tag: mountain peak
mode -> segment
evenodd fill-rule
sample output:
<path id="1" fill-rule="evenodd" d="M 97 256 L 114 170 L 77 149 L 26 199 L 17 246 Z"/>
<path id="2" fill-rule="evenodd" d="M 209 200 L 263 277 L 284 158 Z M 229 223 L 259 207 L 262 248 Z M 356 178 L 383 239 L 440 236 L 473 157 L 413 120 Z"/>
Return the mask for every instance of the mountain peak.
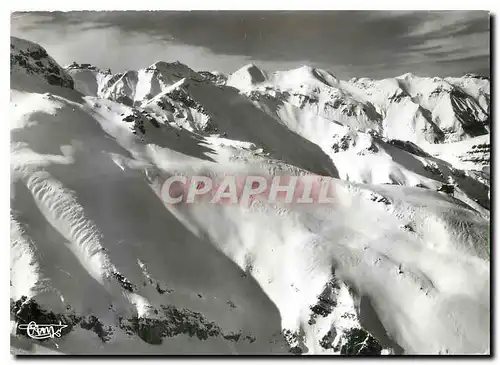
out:
<path id="1" fill-rule="evenodd" d="M 490 78 L 486 76 L 481 75 L 476 73 L 467 73 L 462 77 L 467 78 L 473 78 L 485 80 L 490 80 Z"/>
<path id="2" fill-rule="evenodd" d="M 247 89 L 252 87 L 253 85 L 261 83 L 267 81 L 267 74 L 254 64 L 250 63 L 242 67 L 228 77 L 227 85 L 242 89 Z"/>
<path id="3" fill-rule="evenodd" d="M 88 70 L 92 71 L 101 72 L 104 74 L 111 74 L 111 69 L 107 68 L 109 69 L 102 70 L 96 66 L 92 64 L 88 63 L 83 63 L 79 64 L 75 61 L 72 61 L 74 62 L 64 67 L 65 70 Z"/>
<path id="4" fill-rule="evenodd" d="M 187 65 L 177 60 L 172 62 L 162 61 L 157 61 L 145 69 L 149 70 L 153 70 L 178 69 L 186 70 L 187 69 L 192 71 Z"/>
<path id="5" fill-rule="evenodd" d="M 397 78 L 406 79 L 412 79 L 417 77 L 416 75 L 410 72 L 406 72 L 408 73 L 405 73 L 397 77 Z"/>

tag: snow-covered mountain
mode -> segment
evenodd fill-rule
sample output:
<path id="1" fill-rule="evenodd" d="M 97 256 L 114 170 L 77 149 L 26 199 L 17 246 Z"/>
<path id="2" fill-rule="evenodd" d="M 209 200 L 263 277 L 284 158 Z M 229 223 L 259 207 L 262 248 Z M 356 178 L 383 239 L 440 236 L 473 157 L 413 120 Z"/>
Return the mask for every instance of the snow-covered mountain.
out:
<path id="1" fill-rule="evenodd" d="M 341 81 L 327 71 L 305 66 L 291 71 L 277 72 L 270 75 L 260 70 L 254 65 L 248 65 L 229 76 L 227 85 L 235 87 L 257 98 L 262 97 L 269 99 L 267 105 L 273 102 L 278 104 L 273 112 L 299 108 L 294 114 L 311 113 L 364 132 L 371 129 L 388 138 L 406 140 L 418 143 L 437 143 L 445 141 L 455 141 L 488 133 L 489 127 L 489 81 L 468 75 L 460 79 L 448 79 L 420 77 L 408 73 L 391 79 L 375 80 L 364 78 Z"/>
<path id="2" fill-rule="evenodd" d="M 316 354 L 400 354 L 490 353 L 489 161 L 490 81 L 470 74 L 460 78 L 423 78 L 408 74 L 385 80 L 355 79 L 343 82 L 327 71 L 307 67 L 270 74 L 251 64 L 228 76 L 215 72 L 197 72 L 180 63 L 158 62 L 144 69 L 114 75 L 89 64 L 73 64 L 63 69 L 38 45 L 11 37 L 11 349 L 17 353 L 116 354 Z M 208 203 L 164 205 L 160 188 L 167 177 L 178 174 L 211 176 L 215 180 L 227 175 L 306 176 L 316 174 L 335 185 L 333 202 L 327 205 L 285 204 L 255 200 L 249 207 Z M 39 323 L 61 322 L 69 326 L 61 337 L 43 341 L 30 339 L 16 325 L 33 320 Z"/>

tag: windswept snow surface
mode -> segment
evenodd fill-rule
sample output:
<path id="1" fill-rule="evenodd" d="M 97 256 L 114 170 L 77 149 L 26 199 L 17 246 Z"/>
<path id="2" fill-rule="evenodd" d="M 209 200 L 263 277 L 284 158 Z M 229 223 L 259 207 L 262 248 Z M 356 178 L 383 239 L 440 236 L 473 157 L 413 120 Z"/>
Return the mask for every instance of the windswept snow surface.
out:
<path id="1" fill-rule="evenodd" d="M 119 354 L 488 354 L 490 347 L 489 166 L 489 81 L 471 76 L 447 80 L 404 76 L 380 81 L 364 79 L 341 81 L 329 72 L 305 67 L 272 75 L 250 64 L 229 77 L 212 72 L 196 72 L 181 64 L 161 62 L 146 69 L 113 75 L 86 64 L 61 68 L 38 46 L 12 37 L 11 54 L 18 55 L 18 50 L 36 50 L 42 66 L 30 68 L 37 61 L 25 51 L 23 61 L 11 57 L 11 348 L 13 353 Z M 333 183 L 333 202 L 328 204 L 283 204 L 257 199 L 249 206 L 208 203 L 165 205 L 160 192 L 165 179 L 175 174 L 211 176 L 215 181 L 226 175 L 319 175 Z M 41 341 L 29 338 L 16 325 L 32 321 L 42 324 L 60 321 L 68 325 L 61 337 Z M 60 82 L 50 82 L 56 73 Z"/>

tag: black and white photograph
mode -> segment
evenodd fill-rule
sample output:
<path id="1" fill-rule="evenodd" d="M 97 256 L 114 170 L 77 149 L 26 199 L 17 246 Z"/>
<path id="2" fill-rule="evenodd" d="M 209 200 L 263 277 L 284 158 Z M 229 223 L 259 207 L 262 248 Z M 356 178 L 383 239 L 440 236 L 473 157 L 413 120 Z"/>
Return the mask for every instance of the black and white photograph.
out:
<path id="1" fill-rule="evenodd" d="M 10 351 L 16 359 L 25 355 L 214 355 L 307 356 L 311 355 L 368 356 L 471 355 L 491 356 L 492 284 L 490 218 L 491 48 L 493 15 L 486 10 L 210 10 L 102 11 L 13 11 L 10 15 L 10 88 L 8 105 L 10 186 Z"/>

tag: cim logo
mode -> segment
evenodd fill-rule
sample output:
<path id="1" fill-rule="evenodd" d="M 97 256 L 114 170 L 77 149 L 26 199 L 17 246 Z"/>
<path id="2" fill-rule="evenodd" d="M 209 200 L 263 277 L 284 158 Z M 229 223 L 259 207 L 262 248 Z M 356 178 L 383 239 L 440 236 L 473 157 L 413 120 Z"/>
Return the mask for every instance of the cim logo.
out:
<path id="1" fill-rule="evenodd" d="M 32 320 L 30 323 L 17 325 L 20 330 L 26 330 L 26 335 L 34 339 L 40 340 L 58 337 L 59 338 L 62 334 L 62 330 L 68 326 L 61 323 L 57 324 L 38 324 Z"/>

